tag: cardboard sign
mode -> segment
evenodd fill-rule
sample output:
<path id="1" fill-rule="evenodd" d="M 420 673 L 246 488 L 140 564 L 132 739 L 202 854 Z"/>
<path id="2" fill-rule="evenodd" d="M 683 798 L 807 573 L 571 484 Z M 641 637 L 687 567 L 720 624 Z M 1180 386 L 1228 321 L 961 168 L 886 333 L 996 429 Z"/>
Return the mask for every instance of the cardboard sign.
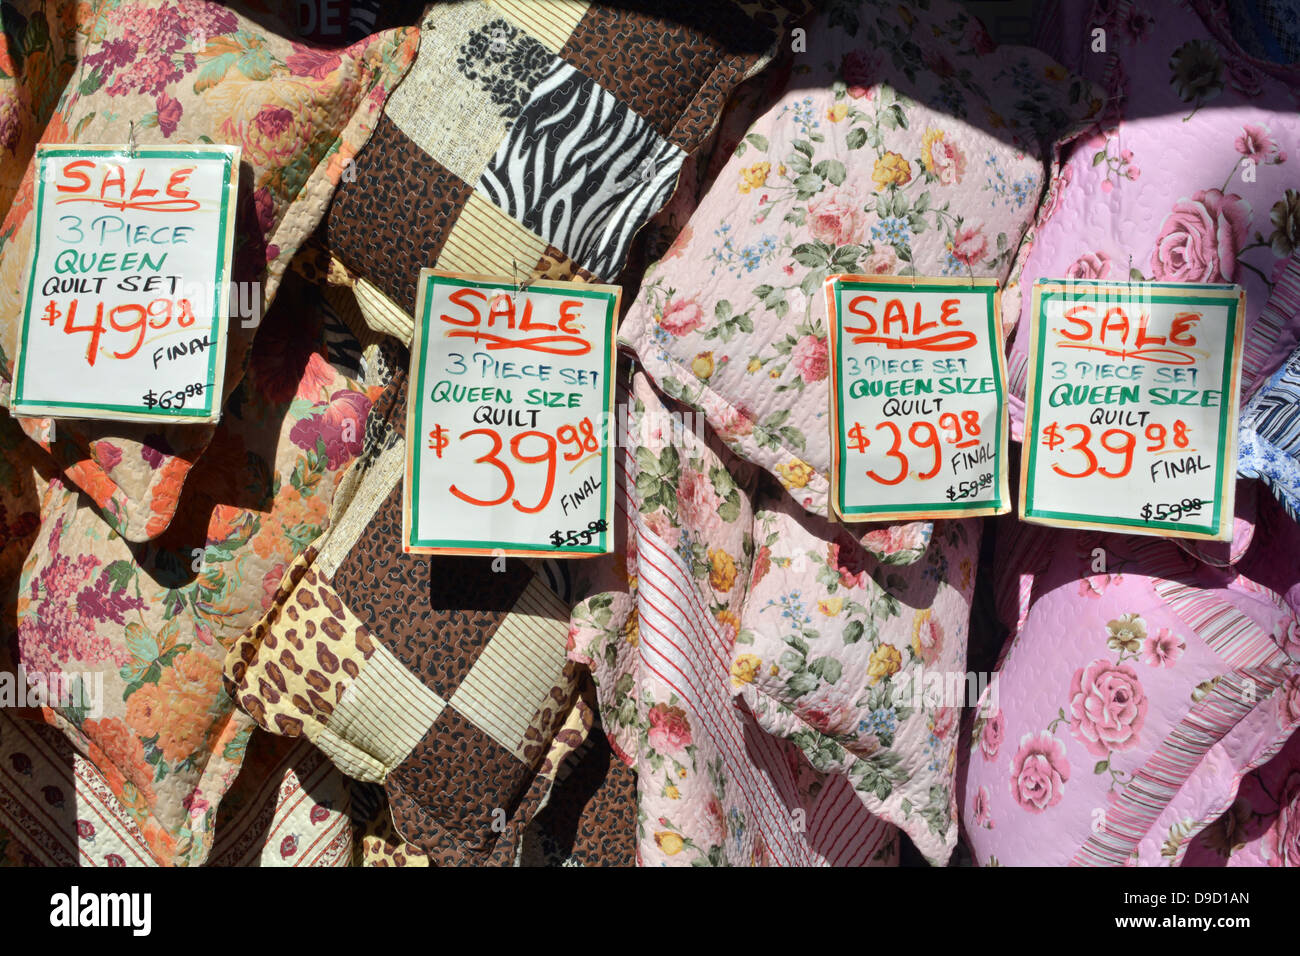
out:
<path id="1" fill-rule="evenodd" d="M 1009 510 L 1005 447 L 1006 423 L 1005 378 L 997 280 L 843 275 L 827 279 L 831 379 L 832 499 L 836 512 L 846 521 L 900 520 L 998 514 Z"/>
<path id="2" fill-rule="evenodd" d="M 1072 527 L 1095 527 L 1130 533 L 1222 540 L 1231 539 L 1234 502 L 1237 419 L 1244 316 L 1244 293 L 1237 285 L 1040 281 L 1034 287 L 1021 485 L 1021 513 L 1025 521 Z"/>
<path id="3" fill-rule="evenodd" d="M 23 321 L 11 392 L 11 412 L 16 415 L 153 421 L 210 422 L 219 418 L 225 355 L 225 331 L 240 149 L 231 146 L 115 147 L 58 145 L 38 147 L 34 234 Z"/>
<path id="4" fill-rule="evenodd" d="M 513 280 L 424 269 L 420 274 L 407 419 L 407 468 L 404 489 L 404 550 L 416 553 L 493 554 L 580 556 L 607 553 L 613 548 L 614 457 L 609 442 L 613 406 L 615 327 L 621 290 L 615 286 L 539 281 L 519 292 Z"/>

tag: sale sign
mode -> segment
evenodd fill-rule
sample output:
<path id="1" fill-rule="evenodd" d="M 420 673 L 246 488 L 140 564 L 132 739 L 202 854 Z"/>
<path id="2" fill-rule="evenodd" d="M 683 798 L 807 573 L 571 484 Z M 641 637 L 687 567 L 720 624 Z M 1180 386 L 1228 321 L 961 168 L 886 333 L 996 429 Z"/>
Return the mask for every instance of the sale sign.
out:
<path id="1" fill-rule="evenodd" d="M 25 307 L 11 391 L 11 412 L 16 415 L 144 421 L 211 422 L 219 417 L 224 366 L 228 289 L 240 149 L 231 146 L 117 147 L 55 145 L 38 147 L 35 192 L 35 231 L 28 268 Z"/>
<path id="2" fill-rule="evenodd" d="M 1025 521 L 1072 527 L 1095 527 L 1130 533 L 1228 541 L 1232 528 L 1239 384 L 1243 335 L 1244 291 L 1233 285 L 1055 281 L 1039 280 L 1034 286 L 1021 486 L 1021 513 Z"/>
<path id="3" fill-rule="evenodd" d="M 1004 371 L 997 280 L 836 275 L 826 280 L 831 368 L 832 499 L 836 512 L 846 521 L 901 520 L 998 514 L 1009 510 L 1005 450 L 1006 416 Z"/>
<path id="4" fill-rule="evenodd" d="M 506 554 L 576 556 L 609 553 L 613 547 L 614 462 L 609 430 L 614 391 L 615 327 L 621 290 L 617 287 L 537 280 L 521 291 L 512 280 L 424 269 L 420 274 L 407 421 L 407 467 L 404 488 L 404 549 L 409 553 Z"/>

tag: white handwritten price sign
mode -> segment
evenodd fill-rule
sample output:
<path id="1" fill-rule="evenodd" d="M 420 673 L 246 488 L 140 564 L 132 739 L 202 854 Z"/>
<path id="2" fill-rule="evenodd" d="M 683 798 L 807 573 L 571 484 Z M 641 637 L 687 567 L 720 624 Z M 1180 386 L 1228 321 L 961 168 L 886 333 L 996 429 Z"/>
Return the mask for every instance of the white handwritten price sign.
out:
<path id="1" fill-rule="evenodd" d="M 38 147 L 34 238 L 29 266 L 24 316 L 11 391 L 11 411 L 16 415 L 144 421 L 211 422 L 219 418 L 225 356 L 225 331 L 240 149 L 231 146 L 117 147 L 54 145 Z"/>
<path id="2" fill-rule="evenodd" d="M 846 521 L 878 521 L 999 514 L 1009 510 L 1005 449 L 1006 411 L 998 287 L 995 280 L 838 275 L 827 279 L 832 405 L 832 498 L 836 512 Z"/>
<path id="3" fill-rule="evenodd" d="M 404 489 L 404 549 L 409 553 L 493 554 L 580 556 L 607 553 L 613 549 L 613 454 L 609 442 L 614 387 L 615 327 L 621 290 L 615 286 L 538 281 L 519 291 L 512 280 L 424 269 L 420 274 L 407 422 L 407 468 Z"/>
<path id="4" fill-rule="evenodd" d="M 1130 533 L 1219 540 L 1230 539 L 1234 504 L 1237 418 L 1245 293 L 1235 285 L 1038 281 L 1034 288 L 1020 508 L 1025 521 L 1072 527 L 1095 527 Z"/>

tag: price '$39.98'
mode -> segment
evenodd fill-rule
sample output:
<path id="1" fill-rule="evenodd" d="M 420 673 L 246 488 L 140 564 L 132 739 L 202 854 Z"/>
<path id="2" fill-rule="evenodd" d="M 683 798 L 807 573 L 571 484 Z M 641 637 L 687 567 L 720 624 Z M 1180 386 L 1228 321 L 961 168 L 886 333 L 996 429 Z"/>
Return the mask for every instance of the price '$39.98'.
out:
<path id="1" fill-rule="evenodd" d="M 586 460 L 600 453 L 601 441 L 589 416 L 576 423 L 558 426 L 554 434 L 537 430 L 518 432 L 509 441 L 509 451 L 512 461 L 503 460 L 500 456 L 506 446 L 498 430 L 492 427 L 475 428 L 464 431 L 453 439 L 453 434 L 438 423 L 428 432 L 428 447 L 440 458 L 453 440 L 461 442 L 468 440 L 480 442 L 487 449 L 473 462 L 497 469 L 505 480 L 505 491 L 492 500 L 481 499 L 464 491 L 454 481 L 449 487 L 449 492 L 468 504 L 479 507 L 496 507 L 509 501 L 518 512 L 529 514 L 541 512 L 550 504 L 560 462 L 572 463 L 571 470 L 575 470 Z M 511 463 L 517 465 L 545 465 L 546 476 L 540 500 L 531 504 L 525 504 L 514 498 L 517 480 Z M 467 483 L 477 476 L 466 476 Z"/>
<path id="2" fill-rule="evenodd" d="M 882 474 L 874 469 L 865 470 L 867 477 L 882 485 L 897 485 L 907 478 L 914 464 L 919 468 L 924 465 L 924 470 L 917 470 L 912 477 L 924 481 L 931 480 L 943 470 L 944 443 L 955 449 L 973 448 L 981 443 L 980 414 L 974 410 L 967 410 L 960 413 L 948 412 L 938 416 L 937 424 L 924 420 L 914 421 L 904 432 L 894 421 L 886 420 L 875 424 L 876 440 L 887 443 L 888 447 L 882 454 L 898 462 L 898 471 L 892 475 Z M 846 431 L 846 447 L 850 451 L 865 455 L 874 442 L 859 421 Z M 975 479 L 976 488 L 966 492 L 962 488 L 950 487 L 947 491 L 948 500 L 966 497 L 991 484 L 992 478 L 991 474 Z"/>
<path id="3" fill-rule="evenodd" d="M 1096 474 L 1117 480 L 1130 474 L 1140 439 L 1137 434 L 1128 428 L 1117 427 L 1101 430 L 1084 423 L 1070 423 L 1063 426 L 1054 421 L 1043 427 L 1040 434 L 1042 445 L 1061 456 L 1074 452 L 1075 458 L 1066 460 L 1067 464 L 1077 463 L 1080 467 L 1073 469 L 1062 467 L 1060 460 L 1052 461 L 1053 471 L 1065 478 L 1084 478 Z M 1141 433 L 1145 451 L 1154 454 L 1173 451 L 1184 452 L 1190 450 L 1190 430 L 1185 422 L 1179 418 L 1171 428 L 1159 423 L 1147 424 Z M 1105 460 L 1098 456 L 1105 452 Z"/>

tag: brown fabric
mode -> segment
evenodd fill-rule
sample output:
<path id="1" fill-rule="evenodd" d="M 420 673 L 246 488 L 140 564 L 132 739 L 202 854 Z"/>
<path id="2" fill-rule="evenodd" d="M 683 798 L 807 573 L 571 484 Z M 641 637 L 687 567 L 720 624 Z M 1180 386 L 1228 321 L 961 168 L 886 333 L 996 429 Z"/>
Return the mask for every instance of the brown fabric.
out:
<path id="1" fill-rule="evenodd" d="M 436 263 L 448 234 L 473 189 L 414 144 L 386 115 L 380 119 L 369 144 L 356 158 L 356 182 L 338 190 L 327 220 L 326 239 L 332 249 L 345 250 L 347 263 L 370 280 L 407 311 L 414 313 L 419 270 Z"/>
<path id="2" fill-rule="evenodd" d="M 590 5 L 566 38 L 531 35 L 529 26 L 514 21 L 519 12 L 472 0 L 454 5 L 433 4 L 426 21 L 425 54 L 440 59 L 417 64 L 406 83 L 431 93 L 425 120 L 432 129 L 456 130 L 459 147 L 436 142 L 423 149 L 399 128 L 403 106 L 394 103 L 357 161 L 356 178 L 342 182 L 327 216 L 330 251 L 404 309 L 414 311 L 416 274 L 421 266 L 448 267 L 440 260 L 471 196 L 496 211 L 479 211 L 492 225 L 466 226 L 464 240 L 493 271 L 541 275 L 567 260 L 582 277 L 607 282 L 617 278 L 634 234 L 672 196 L 683 159 L 697 148 L 715 126 L 730 91 L 766 60 L 790 19 L 807 5 L 804 1 L 734 3 L 724 0 L 648 0 Z M 441 97 L 431 69 L 466 94 Z M 571 197 L 562 216 L 547 206 L 559 187 Z M 546 252 L 517 262 L 515 252 L 533 241 Z M 548 43 L 565 40 L 557 53 Z"/>

